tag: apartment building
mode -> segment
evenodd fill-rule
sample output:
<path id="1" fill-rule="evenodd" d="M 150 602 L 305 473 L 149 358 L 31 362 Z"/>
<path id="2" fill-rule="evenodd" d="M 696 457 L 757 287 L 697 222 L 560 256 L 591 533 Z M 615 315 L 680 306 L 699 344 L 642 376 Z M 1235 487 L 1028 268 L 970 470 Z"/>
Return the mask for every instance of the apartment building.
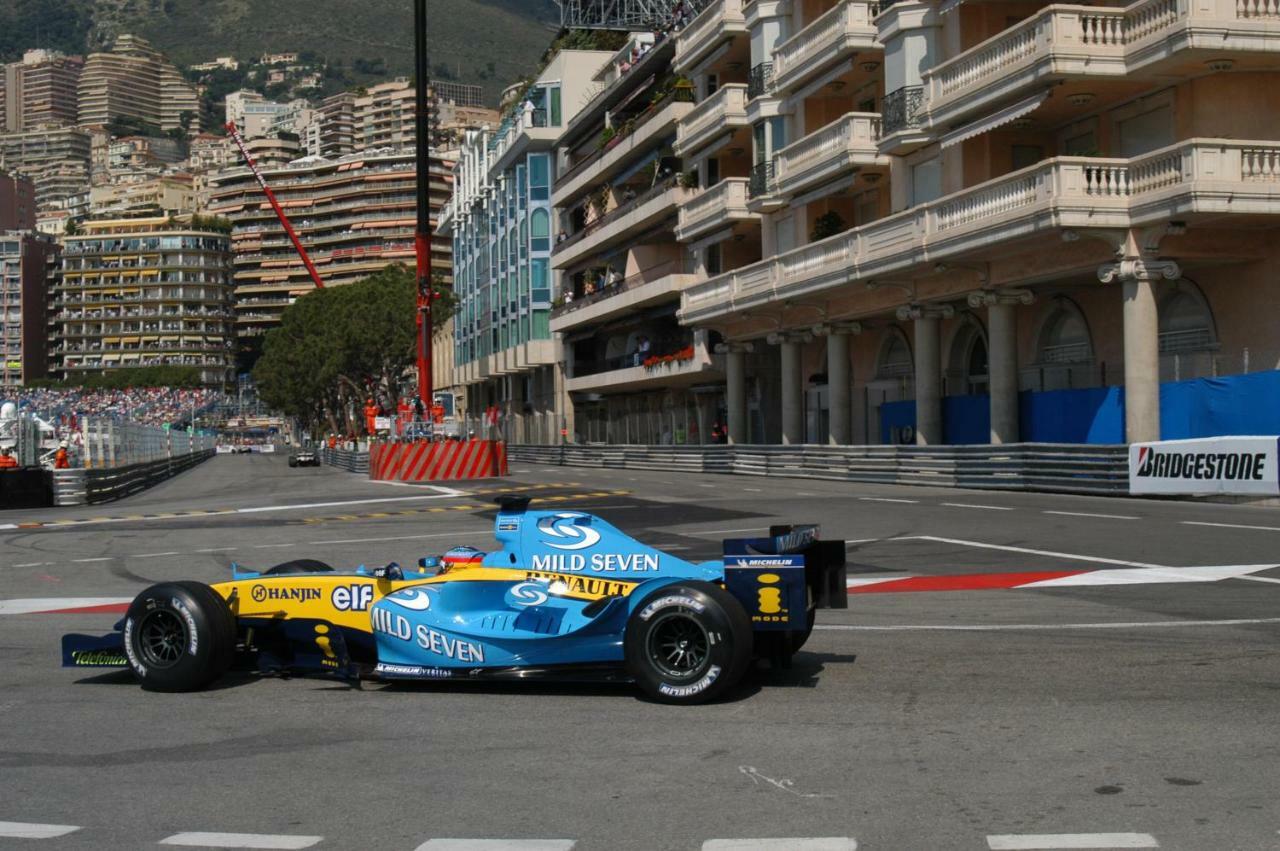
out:
<path id="1" fill-rule="evenodd" d="M 29 179 L 0 172 L 0 231 L 30 231 L 35 229 L 36 207 L 34 185 Z"/>
<path id="2" fill-rule="evenodd" d="M 1280 161 L 1275 12 L 1263 4 L 1178 4 L 1162 0 L 1086 7 L 956 0 L 872 4 L 855 0 L 717 0 L 678 35 L 675 65 L 692 79 L 702 101 L 680 126 L 680 154 L 696 161 L 702 192 L 681 207 L 681 238 L 690 246 L 701 281 L 682 293 L 681 322 L 723 335 L 726 423 L 733 442 L 965 442 L 1146 440 L 1183 432 L 1160 413 L 1162 382 L 1276 369 L 1280 362 L 1280 316 L 1273 309 Z M 721 239 L 718 257 L 690 221 L 719 198 L 713 228 L 753 236 L 758 218 L 759 259 Z M 714 155 L 697 150 L 700 118 L 729 141 Z M 741 195 L 736 149 L 751 151 L 744 204 Z M 1124 411 L 1117 427 L 1100 428 L 1108 404 Z"/>
<path id="3" fill-rule="evenodd" d="M 340 158 L 356 151 L 355 114 L 356 96 L 354 92 L 341 92 L 325 98 L 320 105 L 318 119 L 311 124 L 303 141 L 308 155 L 333 159 Z"/>
<path id="4" fill-rule="evenodd" d="M 67 198 L 83 192 L 90 180 L 90 161 L 92 144 L 90 134 L 74 127 L 49 127 L 40 129 L 0 135 L 0 169 L 28 178 L 34 185 L 37 206 L 42 210 L 56 207 Z"/>
<path id="5" fill-rule="evenodd" d="M 58 247 L 50 238 L 23 231 L 0 231 L 0 390 L 11 391 L 24 386 L 32 380 L 46 376 L 48 362 L 47 313 L 50 263 L 57 255 Z"/>
<path id="6" fill-rule="evenodd" d="M 473 414 L 499 408 L 508 439 L 550 442 L 566 425 L 562 419 L 564 388 L 560 353 L 549 326 L 556 286 L 552 270 L 552 252 L 556 233 L 552 208 L 553 183 L 556 178 L 558 138 L 596 88 L 594 76 L 613 54 L 605 51 L 560 51 L 505 114 L 497 129 L 467 131 L 455 172 L 454 195 L 440 215 L 439 232 L 451 237 L 458 311 L 454 326 L 454 384 L 466 388 L 465 408 Z"/>
<path id="7" fill-rule="evenodd" d="M 106 126 L 123 119 L 136 121 L 157 128 L 162 132 L 183 128 L 199 129 L 199 103 L 196 91 L 170 62 L 143 38 L 126 34 L 118 36 L 110 51 L 92 53 L 86 58 L 78 89 L 78 123 L 82 126 Z"/>
<path id="8" fill-rule="evenodd" d="M 288 165 L 264 169 L 265 176 L 328 287 L 351 283 L 396 262 L 413 266 L 416 217 L 416 168 L 412 151 L 371 151 L 336 160 L 306 158 Z M 211 176 L 209 212 L 232 220 L 238 335 L 256 334 L 278 325 L 282 311 L 299 296 L 314 289 L 310 277 L 252 174 L 245 167 Z M 434 158 L 431 169 L 430 202 L 436 212 L 450 197 L 453 163 Z M 451 279 L 451 241 L 442 236 L 433 239 L 433 272 Z"/>
<path id="9" fill-rule="evenodd" d="M 365 149 L 386 147 L 399 148 L 413 147 L 416 136 L 415 88 L 406 77 L 368 87 L 365 94 L 356 96 L 354 103 L 354 128 L 355 142 L 358 149 Z"/>
<path id="10" fill-rule="evenodd" d="M 90 190 L 90 215 L 101 218 L 134 212 L 149 211 L 162 212 L 167 215 L 188 215 L 197 211 L 196 192 L 192 175 L 181 173 L 161 176 L 145 180 L 95 187 Z"/>
<path id="11" fill-rule="evenodd" d="M 196 366 L 207 385 L 222 385 L 232 376 L 232 298 L 230 240 L 226 233 L 193 229 L 189 220 L 176 222 L 170 217 L 108 219 L 84 223 L 76 235 L 65 237 L 60 279 L 54 287 L 54 360 L 62 376 L 125 368 L 158 365 Z"/>
<path id="12" fill-rule="evenodd" d="M 675 39 L 635 32 L 594 76 L 596 95 L 569 121 L 558 142 L 560 170 L 552 192 L 559 225 L 552 261 L 559 287 L 550 327 L 563 341 L 563 372 L 574 432 L 581 440 L 626 443 L 701 442 L 718 417 L 713 397 L 723 383 L 722 358 L 714 354 L 717 332 L 681 326 L 677 318 L 681 292 L 697 280 L 686 249 L 677 240 L 680 207 L 698 197 L 694 177 L 681 163 L 677 128 L 695 111 L 693 82 L 674 70 Z"/>
<path id="13" fill-rule="evenodd" d="M 80 57 L 70 57 L 54 51 L 39 49 L 26 51 L 22 60 L 0 66 L 0 132 L 15 133 L 47 126 L 74 125 L 77 120 L 78 98 L 78 85 L 84 62 Z"/>

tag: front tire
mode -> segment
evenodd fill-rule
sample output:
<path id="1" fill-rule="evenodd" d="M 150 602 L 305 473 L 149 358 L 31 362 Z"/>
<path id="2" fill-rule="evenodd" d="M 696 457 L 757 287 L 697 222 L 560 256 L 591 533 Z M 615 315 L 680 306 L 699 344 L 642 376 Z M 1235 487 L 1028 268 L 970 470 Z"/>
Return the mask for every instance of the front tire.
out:
<path id="1" fill-rule="evenodd" d="M 135 598 L 126 615 L 124 633 L 126 654 L 132 670 L 144 689 L 165 692 L 184 692 L 202 689 L 229 670 L 235 652 L 236 636 L 235 619 L 225 599 L 210 587 L 199 582 L 173 582 L 154 585 Z"/>
<path id="2" fill-rule="evenodd" d="M 661 587 L 645 598 L 629 618 L 624 641 L 625 657 L 628 671 L 645 693 L 657 701 L 673 704 L 695 704 L 715 699 L 738 682 L 749 666 L 752 643 L 751 624 L 740 603 L 726 591 L 709 582 L 687 581 Z"/>

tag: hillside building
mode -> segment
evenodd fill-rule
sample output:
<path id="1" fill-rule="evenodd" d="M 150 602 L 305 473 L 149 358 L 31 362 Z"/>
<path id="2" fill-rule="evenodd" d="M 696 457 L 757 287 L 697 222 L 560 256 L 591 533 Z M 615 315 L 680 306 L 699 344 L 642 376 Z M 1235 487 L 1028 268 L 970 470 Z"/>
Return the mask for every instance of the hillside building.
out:
<path id="1" fill-rule="evenodd" d="M 0 391 L 11 392 L 26 385 L 32 380 L 45 377 L 48 371 L 48 325 L 49 271 L 59 251 L 53 239 L 28 232 L 0 229 Z"/>
<path id="2" fill-rule="evenodd" d="M 54 288 L 54 359 L 59 374 L 64 376 L 140 366 L 176 365 L 197 367 L 205 384 L 217 387 L 231 378 L 232 352 L 230 238 L 224 233 L 199 230 L 166 217 L 109 219 L 83 223 L 77 235 L 65 237 L 60 279 Z"/>
<path id="3" fill-rule="evenodd" d="M 44 127 L 73 125 L 77 122 L 78 99 L 78 86 L 83 67 L 83 59 L 45 50 L 30 50 L 25 53 L 21 61 L 0 66 L 0 133 L 17 133 Z"/>
<path id="4" fill-rule="evenodd" d="M 414 153 L 403 151 L 371 151 L 337 160 L 307 158 L 287 165 L 264 169 L 264 174 L 328 287 L 350 283 L 397 262 L 413 266 L 416 217 Z M 242 168 L 212 176 L 209 212 L 232 220 L 238 330 L 241 335 L 259 333 L 278 324 L 282 311 L 298 297 L 314 288 L 305 268 L 250 171 Z M 437 159 L 432 162 L 431 207 L 436 212 L 450 196 L 452 162 Z M 451 240 L 441 235 L 433 240 L 433 272 L 451 280 Z"/>
<path id="5" fill-rule="evenodd" d="M 91 53 L 85 61 L 78 88 L 78 123 L 82 126 L 106 126 L 124 120 L 155 128 L 162 133 L 177 129 L 199 129 L 199 101 L 195 89 L 183 78 L 182 74 L 144 39 L 128 34 L 117 37 L 110 51 Z"/>
<path id="6" fill-rule="evenodd" d="M 91 135 L 75 127 L 49 127 L 40 129 L 0 135 L 0 169 L 26 178 L 33 183 L 37 207 L 41 210 L 54 207 L 69 197 L 84 192 L 90 183 Z"/>

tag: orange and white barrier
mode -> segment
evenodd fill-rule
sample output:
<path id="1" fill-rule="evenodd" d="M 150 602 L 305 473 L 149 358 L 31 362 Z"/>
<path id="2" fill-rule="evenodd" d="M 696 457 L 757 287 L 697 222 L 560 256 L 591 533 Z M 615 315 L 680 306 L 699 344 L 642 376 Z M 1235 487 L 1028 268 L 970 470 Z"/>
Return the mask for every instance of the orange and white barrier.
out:
<path id="1" fill-rule="evenodd" d="M 509 474 L 505 443 L 500 441 L 471 440 L 464 442 L 456 441 L 397 443 L 375 443 L 370 448 L 370 478 L 375 480 L 412 482 L 429 481 L 462 480 L 503 476 Z"/>

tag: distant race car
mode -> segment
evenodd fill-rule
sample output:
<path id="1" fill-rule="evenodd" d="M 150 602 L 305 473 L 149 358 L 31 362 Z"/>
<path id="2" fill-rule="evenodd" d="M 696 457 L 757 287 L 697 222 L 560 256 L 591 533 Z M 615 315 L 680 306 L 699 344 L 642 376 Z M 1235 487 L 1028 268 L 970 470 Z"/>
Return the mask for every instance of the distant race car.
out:
<path id="1" fill-rule="evenodd" d="M 299 449 L 289 456 L 288 463 L 289 467 L 308 466 L 320 466 L 320 461 L 318 455 L 313 451 L 309 449 Z"/>
<path id="2" fill-rule="evenodd" d="M 527 511 L 527 497 L 500 497 L 494 533 L 502 548 L 489 554 L 465 547 L 420 562 L 416 571 L 396 566 L 340 572 L 311 559 L 289 562 L 260 573 L 233 567 L 233 580 L 209 586 L 198 582 L 165 582 L 139 593 L 113 633 L 103 636 L 64 635 L 63 662 L 66 667 L 129 667 L 146 690 L 178 692 L 203 689 L 232 668 L 263 673 L 324 675 L 348 680 L 476 680 L 544 678 L 585 681 L 632 681 L 655 700 L 672 703 L 696 703 L 716 698 L 740 680 L 755 657 L 783 665 L 803 646 L 813 628 L 815 608 L 847 608 L 844 541 L 820 540 L 817 526 L 772 527 L 769 538 L 724 540 L 723 559 L 695 564 L 639 543 L 597 516 L 571 511 Z"/>
<path id="3" fill-rule="evenodd" d="M 251 447 L 243 445 L 234 445 L 231 450 L 231 454 L 251 454 L 252 451 Z"/>

